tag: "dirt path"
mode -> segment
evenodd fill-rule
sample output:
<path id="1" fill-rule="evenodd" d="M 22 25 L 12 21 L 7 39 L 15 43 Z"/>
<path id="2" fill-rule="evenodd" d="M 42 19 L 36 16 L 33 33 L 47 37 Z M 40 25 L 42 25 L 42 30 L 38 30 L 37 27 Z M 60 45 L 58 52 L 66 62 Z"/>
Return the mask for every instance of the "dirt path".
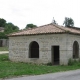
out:
<path id="1" fill-rule="evenodd" d="M 0 55 L 1 54 L 9 53 L 9 51 L 0 51 Z"/>

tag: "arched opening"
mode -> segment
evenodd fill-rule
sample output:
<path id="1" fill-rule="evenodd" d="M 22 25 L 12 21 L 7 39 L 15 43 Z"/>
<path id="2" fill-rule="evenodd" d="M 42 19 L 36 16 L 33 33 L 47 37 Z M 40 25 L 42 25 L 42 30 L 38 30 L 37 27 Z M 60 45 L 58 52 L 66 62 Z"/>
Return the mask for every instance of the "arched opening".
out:
<path id="1" fill-rule="evenodd" d="M 0 41 L 0 47 L 2 47 L 2 45 L 3 41 L 1 39 Z"/>
<path id="2" fill-rule="evenodd" d="M 73 57 L 74 59 L 79 58 L 79 45 L 77 41 L 74 41 L 73 46 Z"/>
<path id="3" fill-rule="evenodd" d="M 29 50 L 29 58 L 39 58 L 39 44 L 35 41 L 34 41 L 30 43 Z"/>

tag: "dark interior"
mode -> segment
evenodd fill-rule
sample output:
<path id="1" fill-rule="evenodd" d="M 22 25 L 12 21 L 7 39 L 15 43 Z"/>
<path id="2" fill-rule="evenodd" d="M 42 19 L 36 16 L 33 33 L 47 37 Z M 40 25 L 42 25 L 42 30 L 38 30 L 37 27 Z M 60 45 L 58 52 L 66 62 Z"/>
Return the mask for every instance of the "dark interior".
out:
<path id="1" fill-rule="evenodd" d="M 0 47 L 2 47 L 2 40 L 0 40 Z"/>
<path id="2" fill-rule="evenodd" d="M 75 41 L 73 45 L 73 58 L 79 58 L 79 45 L 77 41 Z"/>
<path id="3" fill-rule="evenodd" d="M 37 42 L 33 41 L 30 45 L 30 58 L 39 58 L 39 46 Z"/>
<path id="4" fill-rule="evenodd" d="M 59 63 L 59 46 L 53 46 L 52 49 L 52 61 L 53 59 L 52 64 L 54 65 L 58 65 Z"/>

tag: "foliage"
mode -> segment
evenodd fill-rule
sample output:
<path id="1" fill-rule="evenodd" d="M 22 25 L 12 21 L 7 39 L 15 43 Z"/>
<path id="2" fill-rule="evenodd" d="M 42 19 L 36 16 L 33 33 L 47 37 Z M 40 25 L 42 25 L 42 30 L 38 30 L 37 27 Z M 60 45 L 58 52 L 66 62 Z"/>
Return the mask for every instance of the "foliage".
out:
<path id="1" fill-rule="evenodd" d="M 72 60 L 71 57 L 68 62 L 68 65 L 72 66 L 73 65 L 80 63 L 80 60 L 75 60 L 77 59 Z"/>
<path id="2" fill-rule="evenodd" d="M 36 25 L 32 24 L 27 24 L 25 28 L 28 29 L 29 28 L 33 28 L 38 27 Z"/>
<path id="3" fill-rule="evenodd" d="M 6 20 L 1 18 L 0 19 L 0 27 L 4 27 L 4 32 L 0 32 L 0 39 L 7 39 L 7 37 L 8 39 L 7 34 L 18 31 L 20 29 L 18 27 L 11 23 L 6 23 Z"/>
<path id="4" fill-rule="evenodd" d="M 72 59 L 70 58 L 68 62 L 68 65 L 73 65 L 74 63 Z"/>
<path id="5" fill-rule="evenodd" d="M 13 24 L 11 23 L 6 23 L 5 27 L 4 32 L 0 32 L 0 39 L 7 39 L 8 38 L 7 35 L 8 34 L 10 33 L 19 31 L 19 28 Z"/>
<path id="6" fill-rule="evenodd" d="M 5 27 L 6 21 L 5 19 L 1 18 L 0 19 L 0 27 Z"/>
<path id="7" fill-rule="evenodd" d="M 7 39 L 8 38 L 4 32 L 0 32 L 0 39 Z"/>
<path id="8" fill-rule="evenodd" d="M 80 69 L 80 62 L 74 64 L 70 66 L 61 66 L 59 65 L 55 66 L 41 65 L 32 64 L 26 63 L 15 62 L 11 62 L 8 58 L 8 54 L 0 54 L 0 78 L 10 77 L 24 75 L 35 75 L 42 74 L 51 73 L 63 71 L 71 70 Z"/>
<path id="9" fill-rule="evenodd" d="M 72 18 L 65 17 L 65 19 L 63 25 L 65 25 L 65 27 L 73 27 L 74 26 L 74 22 Z"/>
<path id="10" fill-rule="evenodd" d="M 52 63 L 50 62 L 46 64 L 49 66 L 52 66 Z"/>
<path id="11" fill-rule="evenodd" d="M 5 27 L 5 31 L 3 31 L 7 34 L 18 31 L 20 29 L 18 27 L 11 23 L 6 23 Z"/>

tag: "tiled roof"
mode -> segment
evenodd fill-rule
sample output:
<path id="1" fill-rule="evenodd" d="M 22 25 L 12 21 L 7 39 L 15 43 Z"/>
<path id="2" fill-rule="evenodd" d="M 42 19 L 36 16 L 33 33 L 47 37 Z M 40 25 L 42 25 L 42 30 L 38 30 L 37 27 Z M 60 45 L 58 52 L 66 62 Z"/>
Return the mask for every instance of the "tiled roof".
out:
<path id="1" fill-rule="evenodd" d="M 30 29 L 25 30 L 14 33 L 13 33 L 7 36 L 19 36 L 28 35 L 32 35 L 45 34 L 49 34 L 54 33 L 52 34 L 56 33 L 54 34 L 59 33 L 69 33 L 76 34 L 80 34 L 80 29 L 78 28 L 72 27 L 68 28 L 70 27 L 65 27 L 53 24 L 46 24 L 48 25 L 44 25 L 36 28 Z"/>

